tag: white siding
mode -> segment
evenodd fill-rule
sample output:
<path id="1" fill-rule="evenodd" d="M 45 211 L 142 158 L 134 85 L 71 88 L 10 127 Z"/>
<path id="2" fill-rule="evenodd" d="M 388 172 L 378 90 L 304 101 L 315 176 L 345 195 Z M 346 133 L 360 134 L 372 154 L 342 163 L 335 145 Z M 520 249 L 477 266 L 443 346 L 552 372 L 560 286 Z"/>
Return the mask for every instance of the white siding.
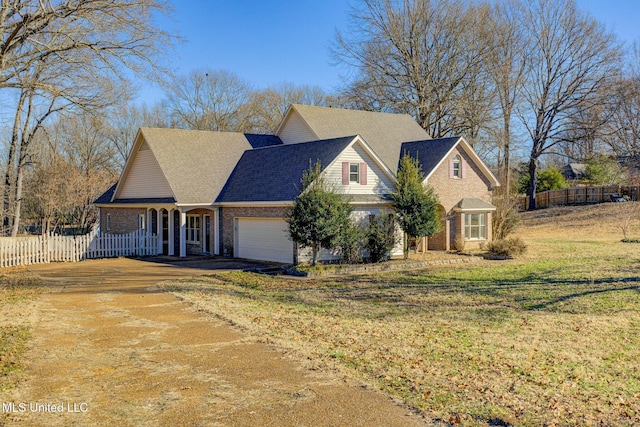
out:
<path id="1" fill-rule="evenodd" d="M 122 187 L 117 196 L 119 198 L 143 198 L 166 197 L 173 197 L 173 193 L 152 151 L 143 145 L 136 155 L 126 177 Z"/>
<path id="2" fill-rule="evenodd" d="M 389 194 L 393 188 L 393 184 L 389 177 L 383 171 L 365 152 L 361 145 L 356 143 L 344 151 L 330 167 L 325 170 L 325 176 L 328 182 L 335 184 L 339 190 L 345 194 Z M 357 163 L 367 163 L 367 185 L 362 185 L 358 183 L 351 183 L 347 185 L 342 185 L 342 162 Z"/>
<path id="3" fill-rule="evenodd" d="M 284 144 L 291 144 L 316 140 L 317 138 L 306 124 L 296 112 L 292 112 L 278 134 Z"/>

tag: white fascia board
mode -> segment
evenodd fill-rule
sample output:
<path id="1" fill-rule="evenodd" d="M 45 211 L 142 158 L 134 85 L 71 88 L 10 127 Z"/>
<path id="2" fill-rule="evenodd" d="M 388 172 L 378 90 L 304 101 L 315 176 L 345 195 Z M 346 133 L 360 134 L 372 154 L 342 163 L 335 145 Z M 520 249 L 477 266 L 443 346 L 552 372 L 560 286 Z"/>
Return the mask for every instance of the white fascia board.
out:
<path id="1" fill-rule="evenodd" d="M 227 202 L 217 203 L 212 206 L 229 207 L 269 207 L 286 206 L 290 206 L 294 204 L 294 201 L 288 200 L 290 201 L 264 201 L 242 202 Z"/>
<path id="2" fill-rule="evenodd" d="M 162 209 L 160 208 L 167 209 L 173 209 L 177 207 L 177 205 L 173 203 L 169 204 L 155 203 L 106 203 L 101 204 L 95 204 L 96 207 L 103 208 L 147 208 Z"/>
<path id="3" fill-rule="evenodd" d="M 459 207 L 454 207 L 453 210 L 457 212 L 485 212 L 496 211 L 497 209 L 496 207 L 488 208 L 479 208 L 463 209 Z"/>

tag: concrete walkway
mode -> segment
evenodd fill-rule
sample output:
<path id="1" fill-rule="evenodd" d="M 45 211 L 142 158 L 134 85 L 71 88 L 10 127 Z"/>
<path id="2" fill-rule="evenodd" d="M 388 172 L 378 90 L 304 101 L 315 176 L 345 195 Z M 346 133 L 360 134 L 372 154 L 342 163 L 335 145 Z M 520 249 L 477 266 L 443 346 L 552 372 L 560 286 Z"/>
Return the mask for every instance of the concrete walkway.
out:
<path id="1" fill-rule="evenodd" d="M 171 265 L 127 259 L 33 266 L 28 268 L 43 279 L 50 291 L 42 296 L 28 352 L 25 379 L 18 387 L 2 395 L 3 400 L 26 405 L 25 412 L 16 411 L 0 419 L 8 425 L 33 426 L 399 426 L 424 425 L 419 417 L 398 405 L 381 393 L 348 383 L 331 373 L 308 371 L 278 348 L 263 344 L 209 314 L 195 311 L 191 306 L 155 286 L 159 281 L 205 273 L 208 268 L 240 268 L 242 264 L 227 264 L 211 260 L 191 261 Z"/>

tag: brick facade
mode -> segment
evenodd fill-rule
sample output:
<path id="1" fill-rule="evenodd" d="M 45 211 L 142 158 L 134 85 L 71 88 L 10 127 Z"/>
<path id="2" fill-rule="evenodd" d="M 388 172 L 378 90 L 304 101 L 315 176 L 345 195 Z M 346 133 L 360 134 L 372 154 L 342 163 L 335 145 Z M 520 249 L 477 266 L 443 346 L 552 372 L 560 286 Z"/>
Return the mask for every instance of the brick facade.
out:
<path id="1" fill-rule="evenodd" d="M 220 224 L 221 246 L 221 254 L 227 256 L 234 256 L 234 218 L 248 217 L 269 218 L 285 218 L 288 207 L 282 206 L 275 207 L 222 207 L 220 212 L 221 218 Z"/>
<path id="2" fill-rule="evenodd" d="M 116 208 L 100 207 L 100 224 L 103 232 L 115 234 L 124 234 L 133 232 L 138 230 L 138 218 L 140 214 L 146 215 L 147 210 L 144 208 Z M 107 213 L 110 217 L 110 226 L 107 230 Z"/>
<path id="3" fill-rule="evenodd" d="M 442 162 L 429 178 L 428 182 L 435 190 L 445 211 L 445 220 L 443 224 L 443 232 L 429 239 L 429 249 L 444 250 L 455 249 L 456 240 L 463 241 L 466 248 L 478 246 L 481 241 L 472 241 L 464 239 L 464 221 L 463 214 L 453 209 L 464 197 L 472 197 L 480 199 L 488 203 L 492 201 L 491 183 L 484 175 L 466 152 L 456 147 Z M 461 156 L 466 168 L 464 178 L 450 178 L 449 161 L 456 155 Z M 487 214 L 487 228 L 488 240 L 491 240 L 491 213 Z"/>

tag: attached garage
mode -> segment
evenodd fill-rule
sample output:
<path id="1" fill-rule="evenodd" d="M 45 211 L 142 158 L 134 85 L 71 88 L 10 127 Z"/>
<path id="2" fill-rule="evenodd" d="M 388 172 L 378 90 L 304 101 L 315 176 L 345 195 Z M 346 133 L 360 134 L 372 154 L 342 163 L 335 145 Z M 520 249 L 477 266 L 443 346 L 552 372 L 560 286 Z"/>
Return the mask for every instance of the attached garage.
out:
<path id="1" fill-rule="evenodd" d="M 288 235 L 288 225 L 283 219 L 271 218 L 235 218 L 235 256 L 241 258 L 261 260 L 285 263 L 294 263 L 294 246 Z"/>

